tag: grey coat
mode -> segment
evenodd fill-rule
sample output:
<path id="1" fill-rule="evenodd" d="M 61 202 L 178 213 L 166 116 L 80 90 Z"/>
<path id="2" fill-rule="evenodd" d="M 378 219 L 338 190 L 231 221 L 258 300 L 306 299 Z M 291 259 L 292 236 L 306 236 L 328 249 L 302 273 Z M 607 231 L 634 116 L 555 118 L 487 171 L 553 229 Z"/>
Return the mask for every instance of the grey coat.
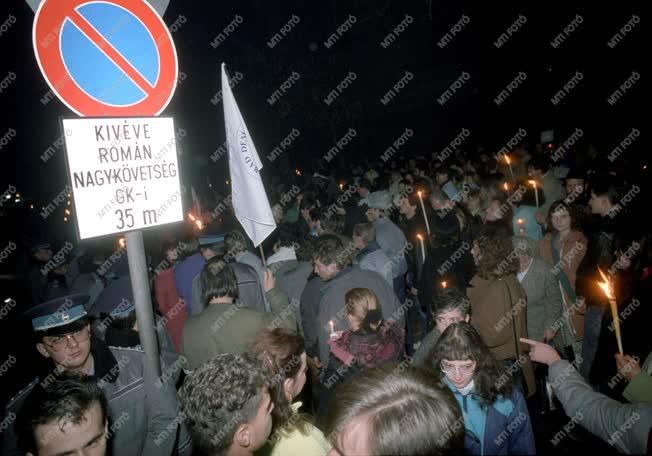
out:
<path id="1" fill-rule="evenodd" d="M 308 262 L 299 262 L 296 260 L 287 260 L 271 264 L 269 267 L 275 275 L 277 287 L 287 294 L 290 303 L 290 307 L 294 315 L 297 322 L 301 322 L 300 306 L 301 296 L 307 284 L 308 279 L 313 269 L 312 264 Z"/>
<path id="2" fill-rule="evenodd" d="M 260 258 L 255 254 L 247 250 L 236 255 L 235 260 L 238 263 L 250 266 L 256 271 L 258 277 L 258 281 L 261 287 L 261 292 L 264 300 L 265 306 L 265 311 L 270 312 L 270 306 L 265 297 L 265 292 L 262 287 L 264 279 L 264 272 L 265 268 Z"/>
<path id="3" fill-rule="evenodd" d="M 101 377 L 98 382 L 104 391 L 108 402 L 110 420 L 109 425 L 112 452 L 114 456 L 165 456 L 173 454 L 178 435 L 177 447 L 181 455 L 191 455 L 192 449 L 190 437 L 184 425 L 179 426 L 179 409 L 176 395 L 175 382 L 179 375 L 181 367 L 179 363 L 171 365 L 162 364 L 162 376 L 157 377 L 145 369 L 145 354 L 141 349 L 109 347 L 116 363 L 117 377 L 113 377 L 108 374 Z M 48 377 L 42 379 L 37 378 L 8 403 L 6 412 L 17 415 L 29 393 L 41 381 L 48 382 Z M 2 455 L 20 455 L 12 422 L 12 426 L 4 431 L 3 448 Z"/>
<path id="4" fill-rule="evenodd" d="M 412 364 L 418 366 L 422 366 L 431 367 L 428 362 L 428 358 L 431 352 L 435 346 L 440 336 L 441 335 L 436 327 L 426 334 L 426 336 L 422 339 L 418 349 L 414 353 L 412 357 Z"/>
<path id="5" fill-rule="evenodd" d="M 525 289 L 527 296 L 527 329 L 529 338 L 539 341 L 543 340 L 544 329 L 548 328 L 554 330 L 560 327 L 560 322 L 562 322 L 562 315 L 563 303 L 557 279 L 552 273 L 548 264 L 539 258 L 533 258 L 530 268 L 522 280 L 521 285 Z"/>
<path id="6" fill-rule="evenodd" d="M 646 454 L 648 436 L 652 423 L 652 404 L 644 403 L 624 404 L 595 391 L 586 382 L 573 366 L 567 360 L 560 360 L 549 366 L 549 380 L 557 397 L 561 403 L 567 416 L 574 417 L 576 421 L 593 434 L 612 445 L 620 452 L 628 454 Z"/>
<path id="7" fill-rule="evenodd" d="M 403 231 L 390 220 L 386 218 L 380 218 L 373 223 L 376 233 L 376 241 L 382 250 L 391 261 L 392 279 L 401 276 L 407 272 L 407 262 L 405 258 L 405 251 L 407 247 L 407 240 Z"/>
<path id="8" fill-rule="evenodd" d="M 361 251 L 358 257 L 354 259 L 353 264 L 358 266 L 362 269 L 376 272 L 382 276 L 387 281 L 389 285 L 393 287 L 393 276 L 394 272 L 388 256 L 380 248 L 367 252 Z"/>
<path id="9" fill-rule="evenodd" d="M 335 331 L 345 330 L 349 329 L 345 307 L 345 293 L 354 288 L 370 288 L 378 298 L 384 319 L 396 321 L 402 327 L 405 312 L 392 288 L 382 276 L 375 272 L 360 269 L 357 265 L 343 270 L 334 278 L 325 284 L 321 291 L 322 295 L 319 305 L 318 314 L 318 334 L 319 360 L 324 363 L 328 360 L 329 352 L 328 340 L 330 335 L 329 321 L 333 321 Z"/>

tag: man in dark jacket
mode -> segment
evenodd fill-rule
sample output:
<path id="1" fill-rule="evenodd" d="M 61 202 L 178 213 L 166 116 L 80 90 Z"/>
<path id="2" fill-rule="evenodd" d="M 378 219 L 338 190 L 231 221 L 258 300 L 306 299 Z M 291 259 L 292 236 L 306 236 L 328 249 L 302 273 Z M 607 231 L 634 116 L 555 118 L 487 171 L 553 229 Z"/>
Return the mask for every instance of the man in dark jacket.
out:
<path id="1" fill-rule="evenodd" d="M 227 261 L 229 266 L 234 272 L 236 276 L 239 296 L 239 300 L 246 306 L 263 312 L 266 310 L 265 301 L 262 292 L 262 286 L 259 282 L 258 275 L 254 268 L 246 264 L 234 261 L 235 252 L 226 252 L 225 235 L 208 236 L 200 237 L 200 252 L 205 263 L 215 257 L 220 257 Z M 199 315 L 207 305 L 203 300 L 203 292 L 201 287 L 201 283 L 199 274 L 193 279 L 192 286 L 192 315 Z"/>
<path id="2" fill-rule="evenodd" d="M 238 288 L 234 272 L 223 259 L 216 257 L 208 261 L 200 277 L 203 300 L 206 307 L 202 313 L 191 317 L 184 323 L 182 350 L 189 369 L 197 369 L 214 355 L 225 353 L 242 354 L 246 353 L 260 331 L 268 327 L 281 326 L 294 331 L 296 327 L 296 323 L 288 305 L 287 295 L 275 288 L 275 281 L 272 272 L 265 271 L 265 288 L 273 311 L 269 313 L 249 307 L 238 301 Z"/>
<path id="3" fill-rule="evenodd" d="M 615 260 L 614 244 L 616 237 L 622 230 L 625 216 L 624 208 L 619 205 L 621 194 L 621 190 L 608 179 L 595 179 L 591 184 L 591 196 L 589 203 L 592 212 L 596 217 L 595 224 L 587 235 L 588 239 L 587 250 L 578 268 L 576 282 L 576 293 L 578 297 L 584 297 L 586 308 L 584 324 L 584 336 L 581 355 L 582 363 L 579 370 L 585 379 L 589 380 L 594 358 L 596 353 L 603 319 L 604 310 L 609 307 L 609 303 L 597 286 L 597 282 L 602 280 L 599 274 L 598 267 L 606 274 Z"/>
<path id="4" fill-rule="evenodd" d="M 107 347 L 101 340 L 92 338 L 84 305 L 88 299 L 88 295 L 71 295 L 41 304 L 26 313 L 33 327 L 37 350 L 43 358 L 39 367 L 40 374 L 7 404 L 7 415 L 19 414 L 26 397 L 39 382 L 45 386 L 62 374 L 90 375 L 97 378 L 109 404 L 109 414 L 113 436 L 111 454 L 117 456 L 172 455 L 176 448 L 181 454 L 191 454 L 190 438 L 178 417 L 178 406 L 174 382 L 166 380 L 171 370 L 178 370 L 181 366 L 163 366 L 165 375 L 157 378 L 156 373 L 150 372 L 142 349 Z M 3 455 L 18 455 L 16 436 L 12 426 L 3 432 Z"/>

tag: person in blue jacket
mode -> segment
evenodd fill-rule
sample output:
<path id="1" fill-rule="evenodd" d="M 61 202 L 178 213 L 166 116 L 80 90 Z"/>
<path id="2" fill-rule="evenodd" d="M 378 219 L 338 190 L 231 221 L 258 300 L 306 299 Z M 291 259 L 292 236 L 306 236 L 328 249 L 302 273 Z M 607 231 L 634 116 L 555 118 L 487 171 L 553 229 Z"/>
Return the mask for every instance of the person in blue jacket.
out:
<path id="1" fill-rule="evenodd" d="M 485 455 L 536 454 L 535 443 L 529 415 L 523 395 L 519 390 L 513 388 L 509 375 L 494 358 L 475 329 L 467 322 L 452 323 L 443 333 L 432 351 L 429 364 L 441 372 L 442 382 L 451 389 L 462 410 L 466 432 L 465 437 L 465 449 L 468 454 Z"/>

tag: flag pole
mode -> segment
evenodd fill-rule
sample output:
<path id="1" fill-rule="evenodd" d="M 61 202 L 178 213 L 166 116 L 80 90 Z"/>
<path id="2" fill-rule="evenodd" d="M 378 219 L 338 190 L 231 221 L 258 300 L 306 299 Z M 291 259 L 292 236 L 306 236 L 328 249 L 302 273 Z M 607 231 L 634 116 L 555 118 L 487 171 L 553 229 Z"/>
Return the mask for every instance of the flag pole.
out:
<path id="1" fill-rule="evenodd" d="M 262 241 L 260 245 L 259 243 L 259 248 L 263 265 L 265 268 L 267 267 L 266 260 L 262 246 Z"/>

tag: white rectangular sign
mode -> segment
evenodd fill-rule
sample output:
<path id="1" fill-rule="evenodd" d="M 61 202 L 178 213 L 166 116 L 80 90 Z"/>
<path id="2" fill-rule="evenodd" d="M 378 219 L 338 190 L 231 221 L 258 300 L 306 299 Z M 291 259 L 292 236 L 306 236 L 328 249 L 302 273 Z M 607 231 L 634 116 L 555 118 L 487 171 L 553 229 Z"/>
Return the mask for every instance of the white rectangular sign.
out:
<path id="1" fill-rule="evenodd" d="M 73 192 L 75 212 L 80 239 L 84 239 L 157 226 L 183 220 L 182 200 L 177 159 L 175 128 L 171 117 L 141 117 L 137 118 L 79 118 L 62 120 L 66 145 L 67 163 L 70 181 Z"/>

